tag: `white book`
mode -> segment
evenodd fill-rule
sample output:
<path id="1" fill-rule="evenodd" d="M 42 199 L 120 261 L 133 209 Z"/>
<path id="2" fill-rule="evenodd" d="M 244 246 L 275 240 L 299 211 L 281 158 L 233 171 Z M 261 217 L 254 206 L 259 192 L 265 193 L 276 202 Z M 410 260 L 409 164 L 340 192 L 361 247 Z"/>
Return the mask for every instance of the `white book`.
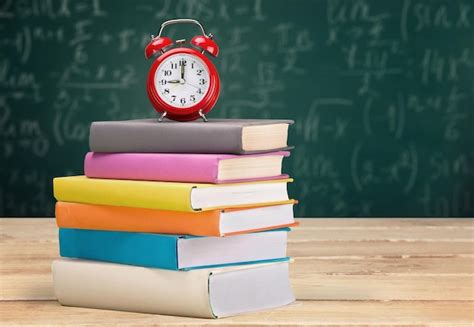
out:
<path id="1" fill-rule="evenodd" d="M 288 262 L 284 262 L 187 271 L 173 271 L 74 259 L 61 259 L 53 262 L 52 266 L 55 296 L 62 305 L 93 308 L 207 318 L 226 317 L 243 313 L 274 308 L 286 305 L 294 301 L 293 295 L 289 279 Z"/>

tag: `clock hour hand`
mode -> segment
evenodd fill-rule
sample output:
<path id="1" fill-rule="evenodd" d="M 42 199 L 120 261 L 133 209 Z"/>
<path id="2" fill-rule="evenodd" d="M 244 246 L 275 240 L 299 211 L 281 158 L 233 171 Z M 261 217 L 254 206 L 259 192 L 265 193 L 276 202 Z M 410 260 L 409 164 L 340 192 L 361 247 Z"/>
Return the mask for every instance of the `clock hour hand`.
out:
<path id="1" fill-rule="evenodd" d="M 167 82 L 167 83 L 172 84 L 179 84 L 180 82 L 180 80 L 170 80 L 168 81 Z"/>

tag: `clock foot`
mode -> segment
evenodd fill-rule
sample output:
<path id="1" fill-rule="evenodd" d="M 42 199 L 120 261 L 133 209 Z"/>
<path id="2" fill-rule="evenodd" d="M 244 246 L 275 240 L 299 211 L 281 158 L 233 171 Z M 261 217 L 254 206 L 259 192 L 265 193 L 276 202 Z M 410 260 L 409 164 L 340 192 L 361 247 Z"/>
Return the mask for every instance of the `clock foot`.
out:
<path id="1" fill-rule="evenodd" d="M 200 110 L 198 111 L 200 112 L 198 112 L 200 116 L 203 120 L 204 122 L 208 122 L 208 120 L 206 116 L 204 116 L 206 115 L 202 113 L 202 109 Z"/>
<path id="2" fill-rule="evenodd" d="M 158 122 L 162 122 L 165 117 L 166 117 L 167 113 L 166 111 L 164 112 L 163 112 L 161 116 L 158 118 Z"/>

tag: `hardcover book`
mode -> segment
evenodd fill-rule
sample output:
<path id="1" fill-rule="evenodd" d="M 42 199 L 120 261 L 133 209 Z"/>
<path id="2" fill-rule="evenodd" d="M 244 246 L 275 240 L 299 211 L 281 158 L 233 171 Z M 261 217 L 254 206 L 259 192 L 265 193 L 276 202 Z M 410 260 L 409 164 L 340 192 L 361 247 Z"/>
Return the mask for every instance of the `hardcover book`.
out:
<path id="1" fill-rule="evenodd" d="M 97 205 L 67 202 L 56 202 L 56 221 L 59 228 L 66 228 L 136 232 L 195 235 L 196 236 L 224 236 L 287 227 L 298 225 L 294 219 L 293 208 L 294 200 L 289 200 L 281 204 L 268 206 L 234 209 L 213 210 L 196 212 L 188 212 L 113 206 Z"/>
<path id="2" fill-rule="evenodd" d="M 255 263 L 269 261 L 283 261 L 288 260 L 286 252 L 288 228 L 262 232 L 237 235 L 225 237 L 200 237 L 180 235 L 122 232 L 60 228 L 59 233 L 60 256 L 65 257 L 86 259 L 123 264 L 172 270 L 186 270 L 209 267 Z"/>
<path id="3" fill-rule="evenodd" d="M 183 211 L 190 211 L 211 210 L 221 208 L 254 206 L 259 205 L 277 203 L 288 200 L 287 183 L 293 179 L 286 179 L 241 183 L 215 184 L 146 181 L 88 178 L 84 176 L 54 178 L 53 185 L 55 198 L 60 201 L 142 208 Z"/>
<path id="4" fill-rule="evenodd" d="M 294 124 L 292 120 L 227 119 L 210 119 L 206 123 L 200 120 L 189 122 L 180 122 L 169 120 L 159 122 L 155 119 L 141 119 L 137 120 L 93 122 L 90 129 L 90 151 L 95 152 L 154 152 L 177 153 L 205 153 L 228 154 L 243 154 L 265 152 L 290 149 L 287 144 L 288 132 L 289 125 Z"/>
<path id="5" fill-rule="evenodd" d="M 217 318 L 274 308 L 286 305 L 294 301 L 288 274 L 288 262 L 283 262 L 259 265 L 253 265 L 186 271 L 174 271 L 72 259 L 61 259 L 53 262 L 52 267 L 54 291 L 55 296 L 62 305 L 93 308 L 206 318 Z"/>
<path id="6" fill-rule="evenodd" d="M 282 158 L 289 156 L 289 152 L 275 152 L 263 154 L 249 155 L 207 154 L 182 154 L 154 153 L 90 153 L 85 156 L 84 170 L 86 177 L 97 178 L 141 180 L 212 183 L 238 182 L 267 179 L 278 179 L 287 178 L 289 175 L 282 175 Z"/>

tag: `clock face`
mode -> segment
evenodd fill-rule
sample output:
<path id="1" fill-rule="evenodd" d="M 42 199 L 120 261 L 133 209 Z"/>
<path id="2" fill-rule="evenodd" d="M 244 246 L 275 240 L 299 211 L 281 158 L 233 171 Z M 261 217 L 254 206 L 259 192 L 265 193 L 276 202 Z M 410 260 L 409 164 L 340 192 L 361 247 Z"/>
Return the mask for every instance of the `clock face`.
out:
<path id="1" fill-rule="evenodd" d="M 210 81 L 208 68 L 202 60 L 195 56 L 182 53 L 184 54 L 174 54 L 164 60 L 158 67 L 155 73 L 154 79 L 156 91 L 163 101 L 171 106 L 184 109 L 194 106 L 202 100 L 208 91 Z"/>

